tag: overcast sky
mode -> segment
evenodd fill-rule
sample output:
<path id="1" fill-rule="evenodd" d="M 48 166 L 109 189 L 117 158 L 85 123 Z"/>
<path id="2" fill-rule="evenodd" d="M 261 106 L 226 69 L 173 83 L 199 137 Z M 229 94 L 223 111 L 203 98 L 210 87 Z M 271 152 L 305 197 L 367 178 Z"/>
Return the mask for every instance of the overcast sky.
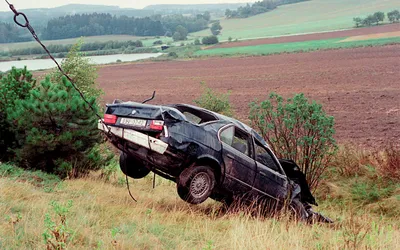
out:
<path id="1" fill-rule="evenodd" d="M 187 1 L 183 0 L 111 0 L 113 1 L 107 0 L 33 0 L 29 1 L 25 0 L 7 0 L 11 3 L 18 9 L 35 8 L 50 8 L 64 5 L 69 4 L 89 4 L 112 5 L 117 5 L 123 8 L 142 8 L 149 5 L 156 4 L 183 4 L 214 3 L 237 3 L 241 2 L 244 3 L 253 1 L 249 0 L 191 0 Z M 9 10 L 8 6 L 4 0 L 0 0 L 0 11 L 4 11 Z"/>

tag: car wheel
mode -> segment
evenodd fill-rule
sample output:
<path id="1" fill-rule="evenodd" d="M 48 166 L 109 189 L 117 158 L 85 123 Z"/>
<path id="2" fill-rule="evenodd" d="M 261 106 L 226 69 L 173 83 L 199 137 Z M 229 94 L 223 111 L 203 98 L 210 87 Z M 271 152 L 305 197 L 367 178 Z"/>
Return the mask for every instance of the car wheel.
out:
<path id="1" fill-rule="evenodd" d="M 214 188 L 215 184 L 215 176 L 213 171 L 210 167 L 204 166 L 195 166 L 184 170 L 180 175 L 177 183 L 177 187 L 178 195 L 184 200 L 189 203 L 194 204 L 199 204 L 205 201 L 211 194 Z"/>
<path id="2" fill-rule="evenodd" d="M 147 168 L 143 162 L 123 152 L 121 152 L 120 157 L 119 164 L 120 162 L 120 167 L 123 173 L 128 176 L 135 179 L 139 179 L 143 178 L 149 174 L 151 170 Z"/>
<path id="3" fill-rule="evenodd" d="M 304 206 L 299 199 L 295 198 L 296 199 L 293 199 L 290 205 L 291 210 L 296 220 L 303 220 L 303 221 L 307 219 L 308 218 L 308 214 Z"/>

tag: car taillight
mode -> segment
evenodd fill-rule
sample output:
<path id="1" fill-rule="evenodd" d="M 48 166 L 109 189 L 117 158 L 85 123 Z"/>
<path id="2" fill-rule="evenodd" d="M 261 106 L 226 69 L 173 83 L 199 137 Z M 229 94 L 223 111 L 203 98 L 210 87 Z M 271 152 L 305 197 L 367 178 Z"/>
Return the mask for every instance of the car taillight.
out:
<path id="1" fill-rule="evenodd" d="M 117 121 L 117 117 L 116 115 L 104 114 L 104 123 L 109 124 L 115 124 Z"/>
<path id="2" fill-rule="evenodd" d="M 152 120 L 154 121 L 151 121 L 150 125 L 150 129 L 155 130 L 162 131 L 163 129 L 164 121 Z"/>

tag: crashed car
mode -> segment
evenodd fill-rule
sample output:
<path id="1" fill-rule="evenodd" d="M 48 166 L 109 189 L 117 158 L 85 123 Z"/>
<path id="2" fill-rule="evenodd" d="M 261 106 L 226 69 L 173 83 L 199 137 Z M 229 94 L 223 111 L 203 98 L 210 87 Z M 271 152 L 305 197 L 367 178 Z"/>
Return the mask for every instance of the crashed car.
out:
<path id="1" fill-rule="evenodd" d="M 184 201 L 194 204 L 199 204 L 210 198 L 230 204 L 238 197 L 244 197 L 248 199 L 273 201 L 280 208 L 289 201 L 290 206 L 300 219 L 306 219 L 312 216 L 319 215 L 311 210 L 311 205 L 317 205 L 304 176 L 295 162 L 277 158 L 263 138 L 251 128 L 238 120 L 201 108 L 189 104 L 154 105 L 132 102 L 113 101 L 115 102 L 106 106 L 104 118 L 98 125 L 99 129 L 105 132 L 116 147 L 121 150 L 120 161 L 120 168 L 127 176 L 137 179 L 143 178 L 151 172 L 177 183 L 177 193 Z"/>

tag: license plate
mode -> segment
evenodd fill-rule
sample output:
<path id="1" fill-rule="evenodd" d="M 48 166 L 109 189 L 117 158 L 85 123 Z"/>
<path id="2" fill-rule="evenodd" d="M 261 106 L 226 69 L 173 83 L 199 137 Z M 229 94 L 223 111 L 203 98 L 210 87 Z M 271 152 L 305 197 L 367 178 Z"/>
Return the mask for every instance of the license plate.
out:
<path id="1" fill-rule="evenodd" d="M 146 125 L 146 120 L 139 119 L 125 118 L 121 118 L 120 123 L 120 124 L 132 126 L 141 127 L 145 127 Z"/>

